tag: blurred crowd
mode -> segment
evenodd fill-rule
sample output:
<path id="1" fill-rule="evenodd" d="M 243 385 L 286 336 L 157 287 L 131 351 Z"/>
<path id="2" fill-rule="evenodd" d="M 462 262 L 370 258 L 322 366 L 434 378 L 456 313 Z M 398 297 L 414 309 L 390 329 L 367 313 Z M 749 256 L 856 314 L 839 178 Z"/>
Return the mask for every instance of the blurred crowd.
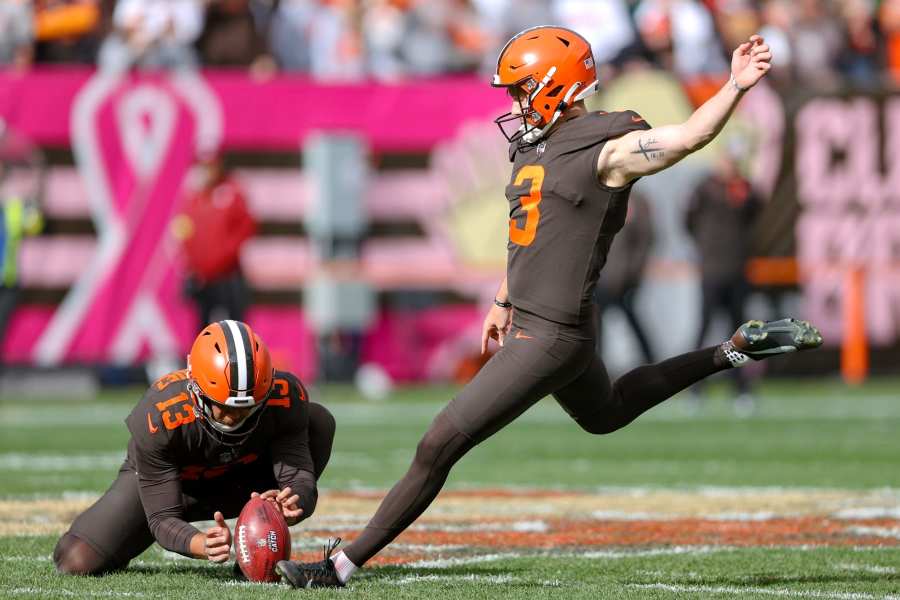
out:
<path id="1" fill-rule="evenodd" d="M 591 41 L 598 61 L 613 71 L 639 59 L 668 69 L 684 79 L 720 75 L 727 70 L 730 49 L 753 32 L 762 32 L 774 50 L 777 77 L 792 84 L 831 86 L 846 81 L 866 87 L 900 79 L 900 0 L 0 0 L 0 64 L 26 70 L 33 63 L 95 63 L 106 69 L 224 66 L 248 68 L 260 77 L 279 71 L 308 73 L 319 79 L 348 80 L 370 77 L 383 80 L 489 70 L 502 44 L 515 32 L 536 24 L 553 23 L 577 30 Z"/>

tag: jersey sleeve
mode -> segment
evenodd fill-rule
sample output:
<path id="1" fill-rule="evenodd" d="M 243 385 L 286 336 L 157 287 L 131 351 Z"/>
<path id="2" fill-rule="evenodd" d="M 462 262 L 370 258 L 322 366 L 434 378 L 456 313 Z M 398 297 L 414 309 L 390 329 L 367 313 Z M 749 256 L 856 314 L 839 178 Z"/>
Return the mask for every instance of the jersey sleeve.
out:
<path id="1" fill-rule="evenodd" d="M 304 387 L 298 378 L 288 373 L 280 373 L 288 382 L 289 405 L 285 407 L 278 401 L 266 410 L 279 411 L 284 409 L 287 413 L 279 417 L 280 427 L 270 446 L 273 466 L 273 472 L 280 488 L 290 487 L 299 497 L 299 506 L 304 510 L 301 519 L 305 519 L 312 515 L 317 503 L 317 488 L 313 462 L 310 454 L 308 425 L 309 421 L 308 396 Z"/>
<path id="2" fill-rule="evenodd" d="M 633 131 L 647 130 L 651 128 L 650 124 L 635 111 L 628 110 L 610 114 L 611 119 L 605 139 L 609 139 L 616 138 Z"/>
<path id="3" fill-rule="evenodd" d="M 128 449 L 133 458 L 138 484 L 139 494 L 151 532 L 159 544 L 166 549 L 190 557 L 190 540 L 200 531 L 183 519 L 184 509 L 180 476 L 176 458 L 179 439 L 176 433 L 165 428 L 160 422 L 159 411 L 154 411 L 154 402 L 160 399 L 152 387 L 125 421 L 132 436 Z"/>

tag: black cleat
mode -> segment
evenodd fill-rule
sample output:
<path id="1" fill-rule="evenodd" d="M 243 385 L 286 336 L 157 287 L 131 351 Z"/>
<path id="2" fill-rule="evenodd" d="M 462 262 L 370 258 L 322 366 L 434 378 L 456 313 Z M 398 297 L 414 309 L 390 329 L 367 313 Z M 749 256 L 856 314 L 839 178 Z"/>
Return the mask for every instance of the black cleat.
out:
<path id="1" fill-rule="evenodd" d="M 239 564 L 237 560 L 234 561 L 232 572 L 233 576 L 236 580 L 241 581 L 248 581 L 247 577 L 246 577 L 241 569 Z"/>
<path id="2" fill-rule="evenodd" d="M 823 339 L 818 330 L 808 322 L 790 318 L 766 322 L 756 320 L 752 320 L 742 325 L 732 337 L 731 341 L 737 351 L 755 360 L 761 360 L 771 356 L 817 348 L 822 345 Z"/>
<path id="3" fill-rule="evenodd" d="M 333 562 L 330 558 L 330 554 L 340 543 L 341 539 L 337 538 L 334 542 L 329 541 L 324 547 L 324 559 L 318 562 L 310 563 L 304 563 L 285 560 L 280 561 L 276 564 L 275 571 L 281 577 L 282 581 L 294 588 L 333 588 L 344 587 L 344 583 L 340 581 Z"/>

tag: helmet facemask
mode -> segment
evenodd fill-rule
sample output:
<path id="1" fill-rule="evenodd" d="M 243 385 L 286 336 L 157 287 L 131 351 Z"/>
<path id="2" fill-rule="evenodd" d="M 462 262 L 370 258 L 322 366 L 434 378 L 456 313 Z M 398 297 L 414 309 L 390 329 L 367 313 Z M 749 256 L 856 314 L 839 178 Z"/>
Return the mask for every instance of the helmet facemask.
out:
<path id="1" fill-rule="evenodd" d="M 495 120 L 507 140 L 521 146 L 534 144 L 549 133 L 567 109 L 599 90 L 595 63 L 589 43 L 574 31 L 554 26 L 538 26 L 524 31 L 513 37 L 501 51 L 491 85 L 506 88 L 518 103 L 522 114 L 507 113 Z M 515 132 L 509 133 L 508 122 L 519 126 Z"/>
<path id="2" fill-rule="evenodd" d="M 533 108 L 532 103 L 538 89 L 537 83 L 533 79 L 530 78 L 512 85 L 506 86 L 507 92 L 511 99 L 519 105 L 519 113 L 508 112 L 495 119 L 496 124 L 509 143 L 520 141 L 529 143 L 540 136 L 535 136 L 535 132 L 539 132 L 543 120 L 540 114 Z"/>

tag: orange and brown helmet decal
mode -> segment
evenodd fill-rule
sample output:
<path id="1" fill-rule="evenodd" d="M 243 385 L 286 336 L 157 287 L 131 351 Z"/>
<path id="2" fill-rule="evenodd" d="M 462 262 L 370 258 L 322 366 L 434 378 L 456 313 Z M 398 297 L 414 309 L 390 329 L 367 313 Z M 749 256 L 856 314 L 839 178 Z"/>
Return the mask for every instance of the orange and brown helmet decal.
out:
<path id="1" fill-rule="evenodd" d="M 197 336 L 188 359 L 191 377 L 205 396 L 216 402 L 233 406 L 252 406 L 266 399 L 272 385 L 273 375 L 270 355 L 265 345 L 246 323 L 232 320 L 224 320 L 209 325 Z"/>

